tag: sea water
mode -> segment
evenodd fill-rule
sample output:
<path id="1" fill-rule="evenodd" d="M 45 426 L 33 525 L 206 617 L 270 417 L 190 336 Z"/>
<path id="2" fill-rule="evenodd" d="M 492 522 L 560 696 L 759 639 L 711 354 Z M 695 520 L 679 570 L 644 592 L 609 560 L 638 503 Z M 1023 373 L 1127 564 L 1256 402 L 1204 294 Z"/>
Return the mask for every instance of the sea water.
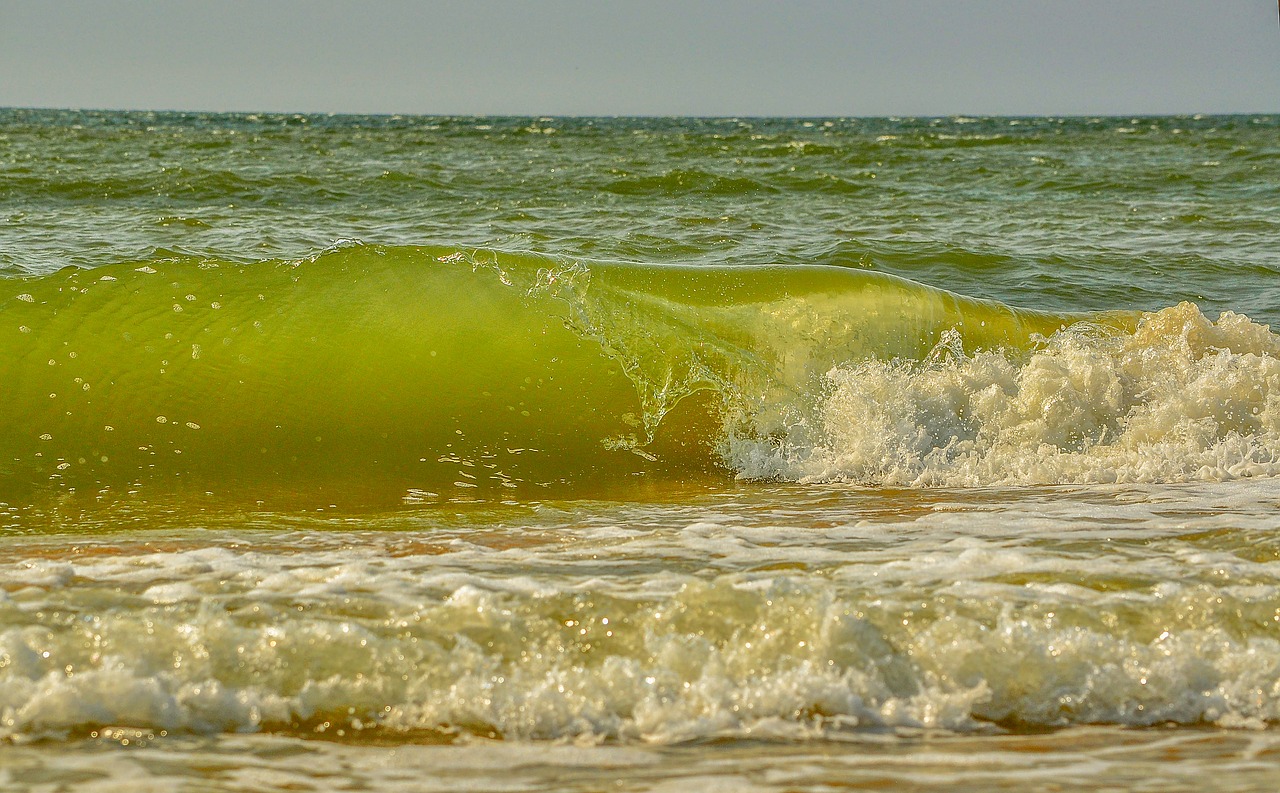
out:
<path id="1" fill-rule="evenodd" d="M 17 790 L 826 790 L 871 786 L 892 789 L 1273 789 L 1280 776 L 1280 339 L 1267 326 L 1280 318 L 1280 121 L 1273 117 L 846 119 L 612 119 L 301 116 L 0 110 L 0 786 Z"/>

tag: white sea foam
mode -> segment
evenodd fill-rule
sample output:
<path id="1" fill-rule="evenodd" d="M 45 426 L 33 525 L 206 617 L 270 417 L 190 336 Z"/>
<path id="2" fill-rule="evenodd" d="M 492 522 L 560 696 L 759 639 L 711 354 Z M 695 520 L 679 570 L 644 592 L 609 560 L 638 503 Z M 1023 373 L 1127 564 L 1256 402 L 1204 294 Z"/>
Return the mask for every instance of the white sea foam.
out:
<path id="1" fill-rule="evenodd" d="M 282 547 L 194 548 L 151 553 L 140 547 L 58 561 L 35 554 L 0 565 L 9 594 L 0 603 L 0 737 L 18 741 L 119 728 L 199 734 L 268 730 L 294 734 L 350 735 L 373 728 L 393 734 L 494 735 L 515 739 L 669 743 L 717 737 L 810 738 L 892 726 L 987 732 L 992 721 L 1049 725 L 1178 723 L 1260 728 L 1280 721 L 1280 622 L 1280 562 L 1266 548 L 1188 542 L 1158 530 L 1091 529 L 1076 515 L 1061 539 L 997 508 L 964 514 L 954 506 L 877 526 L 849 523 L 822 528 L 706 520 L 617 533 L 592 525 L 564 528 L 539 544 L 459 543 L 427 533 L 409 538 L 432 547 L 406 553 L 404 534 L 281 537 Z M 976 536 L 950 523 L 967 515 L 971 526 L 995 519 L 1015 534 Z M 1171 505 L 1134 503 L 1123 514 L 1132 524 Z"/>
<path id="2" fill-rule="evenodd" d="M 831 369 L 817 405 L 794 405 L 789 423 L 736 433 L 727 444 L 726 456 L 743 478 L 916 487 L 1222 480 L 1280 474 L 1280 340 L 1265 327 L 1229 311 L 1213 324 L 1193 304 L 1185 303 L 1146 316 L 1134 334 L 1116 334 L 1081 325 L 1059 332 L 1030 354 L 1016 356 L 994 350 L 967 355 L 953 333 L 924 361 L 863 361 Z"/>

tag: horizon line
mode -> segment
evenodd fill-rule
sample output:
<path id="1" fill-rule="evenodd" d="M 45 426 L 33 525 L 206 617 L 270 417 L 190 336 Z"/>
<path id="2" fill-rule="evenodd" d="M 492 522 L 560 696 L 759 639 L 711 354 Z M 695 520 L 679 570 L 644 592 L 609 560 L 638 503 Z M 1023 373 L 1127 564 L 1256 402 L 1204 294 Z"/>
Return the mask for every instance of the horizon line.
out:
<path id="1" fill-rule="evenodd" d="M 1280 110 L 1271 111 L 1181 112 L 1021 113 L 859 114 L 723 114 L 715 113 L 706 115 L 647 113 L 460 113 L 435 112 L 278 110 L 228 110 L 124 107 L 82 107 L 43 105 L 0 105 L 0 111 L 33 111 L 83 113 L 143 113 L 245 116 L 342 117 L 503 119 L 676 119 L 709 120 L 771 119 L 784 120 L 874 120 L 937 119 L 1042 119 L 1137 118 L 1190 118 L 1255 117 L 1280 115 Z"/>

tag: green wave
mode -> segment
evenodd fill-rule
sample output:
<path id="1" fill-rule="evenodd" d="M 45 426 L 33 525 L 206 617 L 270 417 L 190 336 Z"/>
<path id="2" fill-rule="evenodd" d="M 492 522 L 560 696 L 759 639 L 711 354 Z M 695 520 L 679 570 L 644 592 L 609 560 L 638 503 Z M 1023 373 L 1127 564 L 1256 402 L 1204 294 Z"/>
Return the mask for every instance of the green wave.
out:
<path id="1" fill-rule="evenodd" d="M 836 267 L 670 266 L 580 261 L 486 250 L 370 246 L 350 242 L 301 261 L 234 262 L 177 256 L 0 282 L 0 501 L 15 503 L 47 493 L 98 496 L 176 493 L 312 506 L 469 499 L 526 499 L 605 492 L 646 482 L 725 475 L 720 453 L 727 423 L 763 415 L 784 423 L 833 366 L 850 360 L 925 356 L 954 328 L 967 348 L 1025 347 L 1077 318 L 1019 310 L 871 272 Z M 1102 319 L 1130 325 L 1127 314 Z"/>

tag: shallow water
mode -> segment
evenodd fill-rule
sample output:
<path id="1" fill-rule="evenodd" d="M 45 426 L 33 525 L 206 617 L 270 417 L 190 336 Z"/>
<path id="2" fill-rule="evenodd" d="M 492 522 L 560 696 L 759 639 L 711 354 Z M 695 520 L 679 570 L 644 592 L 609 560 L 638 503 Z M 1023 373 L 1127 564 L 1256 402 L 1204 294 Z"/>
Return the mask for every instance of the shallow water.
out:
<path id="1" fill-rule="evenodd" d="M 48 750 L 15 747 L 1 760 L 0 773 L 51 789 L 210 790 L 274 791 L 336 789 L 421 790 L 424 784 L 442 791 L 620 790 L 625 791 L 742 791 L 862 789 L 929 790 L 944 785 L 963 791 L 1012 790 L 1178 790 L 1241 791 L 1267 789 L 1274 784 L 1278 748 L 1270 735 L 1157 730 L 1138 732 L 1101 728 L 1067 728 L 1048 737 L 1041 735 L 971 737 L 927 734 L 861 734 L 844 741 L 806 744 L 741 741 L 671 747 L 572 746 L 483 741 L 463 746 L 421 744 L 388 746 L 317 742 L 276 736 L 241 736 L 149 740 L 121 747 L 127 736 L 75 744 L 75 751 L 51 764 Z"/>
<path id="2" fill-rule="evenodd" d="M 223 790 L 364 789 L 524 790 L 1143 789 L 1251 790 L 1275 787 L 1280 697 L 1280 342 L 1263 323 L 1275 320 L 1276 119 L 624 120 L 359 118 L 0 111 L 0 565 L 0 786 L 21 790 Z"/>

